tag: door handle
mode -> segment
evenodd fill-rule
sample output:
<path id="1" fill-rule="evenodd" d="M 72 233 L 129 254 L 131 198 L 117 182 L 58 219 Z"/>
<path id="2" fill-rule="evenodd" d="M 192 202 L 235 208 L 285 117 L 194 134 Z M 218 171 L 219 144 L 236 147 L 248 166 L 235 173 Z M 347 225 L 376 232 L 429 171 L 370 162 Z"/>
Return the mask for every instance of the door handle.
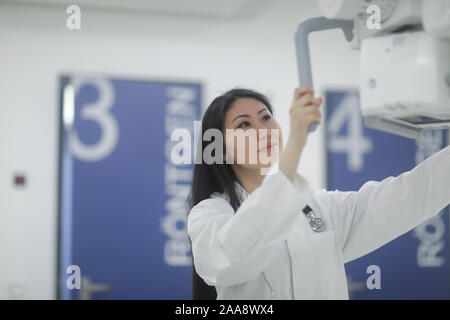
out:
<path id="1" fill-rule="evenodd" d="M 79 294 L 79 300 L 92 300 L 92 294 L 94 293 L 110 291 L 112 287 L 108 284 L 104 283 L 92 283 L 88 276 L 82 276 L 81 279 L 81 288 Z"/>

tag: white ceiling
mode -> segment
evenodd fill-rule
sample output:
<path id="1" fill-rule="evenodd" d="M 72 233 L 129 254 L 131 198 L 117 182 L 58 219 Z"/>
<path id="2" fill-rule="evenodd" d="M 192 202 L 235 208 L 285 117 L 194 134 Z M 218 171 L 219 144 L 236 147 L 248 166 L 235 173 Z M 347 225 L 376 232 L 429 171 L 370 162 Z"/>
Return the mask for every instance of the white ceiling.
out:
<path id="1" fill-rule="evenodd" d="M 107 11 L 111 10 L 130 11 L 153 14 L 177 15 L 188 16 L 194 16 L 214 18 L 231 18 L 250 10 L 257 9 L 261 4 L 268 0 L 0 0 L 0 3 L 17 5 L 50 6 L 66 7 L 73 4 L 78 5 L 81 9 L 85 8 L 102 10 Z"/>

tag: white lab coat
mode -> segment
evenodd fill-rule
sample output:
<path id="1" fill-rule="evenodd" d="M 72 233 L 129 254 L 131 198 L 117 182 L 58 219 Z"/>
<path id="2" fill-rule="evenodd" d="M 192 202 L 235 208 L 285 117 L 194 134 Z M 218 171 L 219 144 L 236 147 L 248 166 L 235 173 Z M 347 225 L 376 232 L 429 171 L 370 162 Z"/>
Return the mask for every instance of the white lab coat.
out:
<path id="1" fill-rule="evenodd" d="M 224 194 L 215 193 L 208 199 L 202 201 L 192 208 L 187 221 L 187 228 L 191 241 L 195 268 L 200 277 L 208 284 L 216 287 L 218 299 L 349 299 L 344 267 L 345 263 L 369 253 L 412 229 L 427 219 L 437 214 L 450 203 L 450 146 L 423 161 L 413 169 L 398 176 L 386 178 L 380 182 L 368 181 L 357 191 L 347 192 L 319 190 L 313 190 L 302 176 L 297 174 L 292 184 L 280 170 L 275 174 L 266 176 L 261 186 L 249 195 L 238 182 L 236 186 L 244 201 L 235 213 Z M 314 232 L 302 210 L 307 203 L 326 224 L 324 232 Z"/>

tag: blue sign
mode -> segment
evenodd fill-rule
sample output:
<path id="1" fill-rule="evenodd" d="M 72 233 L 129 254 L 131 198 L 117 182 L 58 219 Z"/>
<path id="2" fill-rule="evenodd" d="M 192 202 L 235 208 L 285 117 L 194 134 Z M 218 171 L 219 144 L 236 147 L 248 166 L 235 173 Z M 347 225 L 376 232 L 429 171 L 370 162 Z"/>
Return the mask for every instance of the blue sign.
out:
<path id="1" fill-rule="evenodd" d="M 192 179 L 193 163 L 175 165 L 171 159 L 171 150 L 176 141 L 171 141 L 172 132 L 176 129 L 184 129 L 194 138 L 194 122 L 200 118 L 202 89 L 199 83 L 151 81 L 135 81 L 103 77 L 89 77 L 76 76 L 62 78 L 61 84 L 62 116 L 61 149 L 60 284 L 61 299 L 191 299 L 192 267 L 190 245 L 185 226 L 187 211 L 185 202 Z M 81 277 L 77 279 L 77 270 Z"/>
<path id="2" fill-rule="evenodd" d="M 366 128 L 360 111 L 358 91 L 332 91 L 326 91 L 327 171 L 327 190 L 356 191 L 366 182 L 370 180 L 380 181 L 390 176 L 395 176 L 412 169 L 423 160 L 448 145 L 447 131 L 437 130 L 428 130 L 423 133 L 420 139 L 414 140 Z M 449 224 L 448 207 L 445 210 L 408 233 L 403 235 L 386 245 L 367 255 L 345 264 L 351 299 L 449 299 Z M 379 289 L 368 284 L 368 280 L 375 271 L 379 271 L 381 285 Z"/>

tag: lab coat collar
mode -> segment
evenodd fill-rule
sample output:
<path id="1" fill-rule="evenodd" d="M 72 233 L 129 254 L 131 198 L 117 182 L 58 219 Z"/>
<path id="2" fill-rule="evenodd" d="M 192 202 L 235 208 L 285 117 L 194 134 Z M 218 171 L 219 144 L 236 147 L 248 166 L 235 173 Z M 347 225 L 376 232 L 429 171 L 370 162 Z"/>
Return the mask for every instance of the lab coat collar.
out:
<path id="1" fill-rule="evenodd" d="M 305 194 L 312 195 L 312 189 L 309 183 L 306 178 L 298 173 L 294 176 L 293 184 L 296 189 L 301 193 Z M 242 203 L 249 195 L 249 194 L 243 186 L 236 180 L 235 183 L 235 189 L 236 193 Z M 280 172 L 280 174 L 284 174 L 282 173 Z M 258 188 L 254 190 L 260 189 Z M 285 179 L 287 179 L 286 176 Z"/>

